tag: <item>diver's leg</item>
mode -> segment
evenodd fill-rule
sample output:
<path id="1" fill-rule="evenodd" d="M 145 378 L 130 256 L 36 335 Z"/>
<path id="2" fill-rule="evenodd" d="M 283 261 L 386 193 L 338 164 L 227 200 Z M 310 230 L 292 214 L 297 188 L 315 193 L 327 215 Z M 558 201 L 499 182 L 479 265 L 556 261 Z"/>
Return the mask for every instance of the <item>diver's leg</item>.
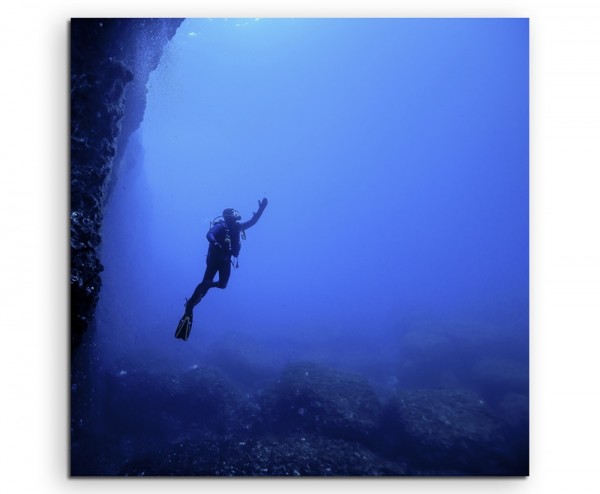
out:
<path id="1" fill-rule="evenodd" d="M 218 264 L 207 258 L 207 265 L 202 282 L 198 284 L 192 295 L 186 303 L 185 313 L 191 313 L 193 309 L 201 300 L 206 294 L 213 284 L 213 279 L 219 269 Z"/>
<path id="2" fill-rule="evenodd" d="M 212 282 L 210 287 L 225 289 L 228 283 L 230 277 L 231 271 L 231 262 L 228 258 L 220 264 L 218 271 L 219 273 L 219 277 L 217 282 Z"/>

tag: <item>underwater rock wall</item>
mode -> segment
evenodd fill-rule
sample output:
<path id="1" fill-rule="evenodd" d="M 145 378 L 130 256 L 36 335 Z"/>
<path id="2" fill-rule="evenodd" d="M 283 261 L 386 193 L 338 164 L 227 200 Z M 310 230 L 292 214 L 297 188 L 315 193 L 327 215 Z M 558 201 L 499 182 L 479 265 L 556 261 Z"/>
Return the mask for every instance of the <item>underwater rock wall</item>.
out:
<path id="1" fill-rule="evenodd" d="M 101 288 L 100 274 L 103 269 L 99 257 L 103 209 L 111 187 L 118 178 L 117 173 L 121 155 L 129 137 L 142 122 L 146 101 L 146 83 L 150 74 L 158 65 L 165 45 L 172 38 L 183 19 L 71 19 L 71 203 L 70 222 L 71 270 L 71 338 L 72 350 L 78 347 L 83 334 L 90 326 Z"/>

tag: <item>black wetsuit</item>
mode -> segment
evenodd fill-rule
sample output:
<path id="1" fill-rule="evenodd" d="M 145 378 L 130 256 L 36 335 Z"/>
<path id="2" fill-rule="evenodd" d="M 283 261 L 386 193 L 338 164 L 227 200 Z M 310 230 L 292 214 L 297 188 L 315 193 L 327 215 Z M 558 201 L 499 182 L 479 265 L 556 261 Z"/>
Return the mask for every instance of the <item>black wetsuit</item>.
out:
<path id="1" fill-rule="evenodd" d="M 186 313 L 191 313 L 194 306 L 198 304 L 210 288 L 219 288 L 223 289 L 227 286 L 231 272 L 231 257 L 238 257 L 241 249 L 241 233 L 251 227 L 254 226 L 262 214 L 263 210 L 259 209 L 258 213 L 253 213 L 252 217 L 249 221 L 241 223 L 220 221 L 215 224 L 209 231 L 206 237 L 209 243 L 208 251 L 206 261 L 207 265 L 202 282 L 196 288 L 192 296 L 186 304 Z M 218 271 L 219 277 L 217 283 L 213 280 Z"/>

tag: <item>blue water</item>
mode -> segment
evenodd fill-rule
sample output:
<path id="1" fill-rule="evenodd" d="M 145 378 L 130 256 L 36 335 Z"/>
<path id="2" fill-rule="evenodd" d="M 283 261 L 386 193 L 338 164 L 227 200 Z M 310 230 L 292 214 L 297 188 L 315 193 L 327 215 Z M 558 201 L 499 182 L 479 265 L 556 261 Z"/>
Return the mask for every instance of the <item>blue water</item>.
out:
<path id="1" fill-rule="evenodd" d="M 103 288 L 96 316 L 95 354 L 101 373 L 115 378 L 143 373 L 176 375 L 209 365 L 251 396 L 268 387 L 290 363 L 305 361 L 364 376 L 383 404 L 397 393 L 409 390 L 468 390 L 484 401 L 502 426 L 510 450 L 523 457 L 527 454 L 529 238 L 529 96 L 528 21 L 524 19 L 213 19 L 187 19 L 166 48 L 160 66 L 150 76 L 144 122 L 130 140 L 123 162 L 124 170 L 106 208 L 103 235 Z M 226 290 L 212 289 L 194 311 L 194 327 L 187 343 L 172 337 L 184 304 L 204 274 L 208 224 L 227 207 L 237 208 L 246 222 L 265 196 L 270 202 L 259 222 L 249 230 Z M 113 421 L 100 418 L 98 428 L 120 440 L 130 439 L 126 428 L 115 430 Z M 524 474 L 526 460 L 499 472 Z M 111 384 L 101 384 L 99 394 L 110 396 Z M 163 440 L 166 445 L 186 432 L 182 431 Z"/>

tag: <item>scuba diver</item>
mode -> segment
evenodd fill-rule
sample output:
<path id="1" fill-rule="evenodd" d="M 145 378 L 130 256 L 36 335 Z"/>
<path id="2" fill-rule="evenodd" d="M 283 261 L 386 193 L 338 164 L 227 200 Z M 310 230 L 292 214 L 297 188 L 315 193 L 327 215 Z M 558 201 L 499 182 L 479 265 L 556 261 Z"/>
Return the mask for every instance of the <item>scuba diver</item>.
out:
<path id="1" fill-rule="evenodd" d="M 211 227 L 206 236 L 209 246 L 206 261 L 207 265 L 202 282 L 197 286 L 192 295 L 186 302 L 184 314 L 177 327 L 174 337 L 186 341 L 191 331 L 193 315 L 193 309 L 207 293 L 210 288 L 226 288 L 231 273 L 232 257 L 236 257 L 236 267 L 238 267 L 237 260 L 241 246 L 241 238 L 245 239 L 245 231 L 257 223 L 268 203 L 267 198 L 258 201 L 258 210 L 248 222 L 239 223 L 241 217 L 237 210 L 229 207 L 223 211 L 223 219 L 211 223 Z M 218 271 L 219 277 L 217 283 L 213 280 Z"/>

